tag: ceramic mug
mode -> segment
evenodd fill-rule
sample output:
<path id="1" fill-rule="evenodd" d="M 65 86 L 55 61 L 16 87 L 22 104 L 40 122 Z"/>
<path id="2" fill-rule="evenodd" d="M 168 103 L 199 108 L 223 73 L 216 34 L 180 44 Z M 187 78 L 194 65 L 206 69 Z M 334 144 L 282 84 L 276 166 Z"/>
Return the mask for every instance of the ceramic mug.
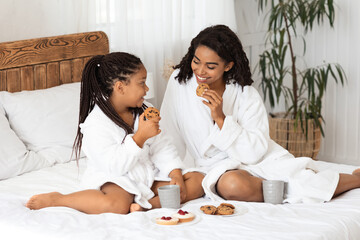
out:
<path id="1" fill-rule="evenodd" d="M 180 208 L 180 187 L 177 185 L 166 185 L 158 188 L 158 194 L 160 199 L 160 203 L 162 208 L 174 208 L 176 209 Z"/>
<path id="2" fill-rule="evenodd" d="M 262 183 L 263 192 L 264 200 L 265 203 L 280 204 L 283 202 L 284 198 L 284 181 L 276 180 L 263 180 Z"/>

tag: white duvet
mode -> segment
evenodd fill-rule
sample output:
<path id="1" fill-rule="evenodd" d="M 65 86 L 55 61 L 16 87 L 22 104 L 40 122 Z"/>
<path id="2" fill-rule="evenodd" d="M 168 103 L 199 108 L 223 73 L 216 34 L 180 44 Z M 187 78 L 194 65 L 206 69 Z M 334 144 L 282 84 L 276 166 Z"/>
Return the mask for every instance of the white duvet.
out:
<path id="1" fill-rule="evenodd" d="M 56 207 L 39 210 L 30 210 L 25 207 L 26 201 L 34 194 L 52 191 L 59 191 L 63 193 L 68 193 L 78 190 L 82 173 L 86 164 L 83 158 L 78 169 L 76 162 L 55 165 L 54 167 L 46 168 L 6 180 L 0 181 L 0 227 L 1 239 L 158 239 L 164 240 L 169 239 L 210 239 L 297 239 L 301 240 L 324 239 L 329 240 L 360 239 L 360 189 L 354 189 L 327 203 L 290 204 L 274 205 L 263 203 L 230 202 L 246 212 L 232 217 L 209 216 L 201 213 L 198 208 L 205 204 L 220 204 L 204 198 L 192 201 L 182 206 L 182 209 L 195 213 L 199 220 L 193 224 L 173 226 L 160 226 L 153 223 L 154 218 L 169 215 L 174 211 L 167 209 L 160 209 L 123 215 L 109 213 L 97 215 L 88 215 L 68 208 Z M 317 167 L 321 169 L 332 169 L 338 171 L 350 173 L 356 167 L 322 162 L 316 162 Z"/>

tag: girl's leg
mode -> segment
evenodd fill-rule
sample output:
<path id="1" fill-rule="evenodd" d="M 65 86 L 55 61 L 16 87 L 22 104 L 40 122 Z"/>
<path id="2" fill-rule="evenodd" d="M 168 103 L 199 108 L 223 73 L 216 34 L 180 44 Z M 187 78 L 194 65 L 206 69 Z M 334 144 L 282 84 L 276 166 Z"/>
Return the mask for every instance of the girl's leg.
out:
<path id="1" fill-rule="evenodd" d="M 216 186 L 217 193 L 223 198 L 227 200 L 233 200 L 255 202 L 264 202 L 262 190 L 262 179 L 251 175 L 251 174 L 244 170 L 232 170 L 224 173 L 219 179 Z"/>
<path id="2" fill-rule="evenodd" d="M 345 192 L 356 188 L 360 188 L 360 168 L 358 169 L 357 169 L 351 174 L 340 174 L 339 181 L 336 189 L 334 193 L 333 197 L 335 197 Z"/>
<path id="3" fill-rule="evenodd" d="M 53 207 L 60 206 L 72 208 L 85 213 L 92 214 L 98 214 L 108 212 L 123 214 L 129 213 L 130 207 L 133 201 L 134 196 L 123 189 L 117 185 L 113 183 L 107 183 L 102 186 L 101 190 L 86 190 L 64 195 L 57 192 L 36 195 L 30 198 L 26 205 L 28 208 L 36 210 L 47 207 Z"/>
<path id="4" fill-rule="evenodd" d="M 180 202 L 184 203 L 191 200 L 202 197 L 204 194 L 204 192 L 201 184 L 204 177 L 204 175 L 198 172 L 188 172 L 190 173 L 186 173 L 183 177 L 187 192 L 186 196 L 187 197 Z M 155 196 L 151 199 L 148 201 L 152 204 L 153 208 L 159 208 L 161 207 L 157 189 L 162 186 L 171 184 L 167 181 L 154 181 L 153 185 L 151 189 L 155 194 Z"/>

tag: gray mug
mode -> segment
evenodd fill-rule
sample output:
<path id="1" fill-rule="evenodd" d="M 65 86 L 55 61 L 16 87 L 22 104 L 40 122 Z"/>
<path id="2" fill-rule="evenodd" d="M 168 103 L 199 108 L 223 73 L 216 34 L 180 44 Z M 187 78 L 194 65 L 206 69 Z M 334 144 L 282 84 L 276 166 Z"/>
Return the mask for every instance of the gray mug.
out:
<path id="1" fill-rule="evenodd" d="M 263 180 L 262 183 L 263 192 L 264 200 L 265 203 L 279 204 L 283 202 L 284 198 L 284 181 L 276 180 Z"/>
<path id="2" fill-rule="evenodd" d="M 173 208 L 177 209 L 180 208 L 180 187 L 177 185 L 166 185 L 158 188 L 158 193 L 160 201 L 161 207 L 164 208 Z"/>

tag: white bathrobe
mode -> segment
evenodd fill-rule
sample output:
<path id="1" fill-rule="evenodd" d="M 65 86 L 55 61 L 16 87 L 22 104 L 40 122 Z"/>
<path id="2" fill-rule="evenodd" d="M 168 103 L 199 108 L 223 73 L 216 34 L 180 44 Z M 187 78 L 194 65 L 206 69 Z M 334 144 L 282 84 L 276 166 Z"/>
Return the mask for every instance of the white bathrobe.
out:
<path id="1" fill-rule="evenodd" d="M 82 145 L 82 149 L 88 159 L 87 167 L 82 179 L 82 184 L 85 189 L 99 189 L 105 182 L 111 182 L 116 184 L 135 196 L 135 202 L 145 208 L 151 208 L 151 204 L 147 201 L 155 195 L 151 190 L 154 179 L 159 180 L 169 181 L 168 174 L 174 169 L 183 169 L 183 164 L 181 160 L 178 156 L 175 147 L 169 143 L 169 139 L 162 133 L 147 140 L 142 149 L 137 145 L 132 138 L 133 134 L 129 134 L 125 136 L 125 131 L 106 116 L 98 106 L 96 105 L 87 118 L 84 123 L 80 125 L 83 136 Z M 134 132 L 136 132 L 138 127 L 138 117 L 137 115 L 134 126 Z"/>
<path id="2" fill-rule="evenodd" d="M 286 197 L 285 202 L 321 202 L 331 200 L 339 179 L 338 173 L 329 170 L 317 172 L 313 159 L 304 157 L 295 158 L 286 150 L 269 138 L 267 113 L 260 95 L 254 87 L 250 86 L 242 87 L 237 84 L 227 84 L 223 97 L 223 111 L 226 117 L 221 131 L 211 117 L 211 110 L 201 101 L 205 99 L 196 96 L 196 89 L 198 85 L 194 76 L 186 83 L 181 84 L 174 78 L 179 72 L 175 70 L 169 80 L 161 108 L 162 119 L 160 123 L 161 128 L 171 135 L 174 144 L 177 148 L 179 154 L 184 160 L 186 171 L 199 171 L 206 174 L 202 184 L 207 196 L 214 200 L 223 200 L 216 192 L 215 185 L 221 175 L 226 171 L 232 169 L 245 169 L 254 175 L 266 179 L 287 181 Z"/>

